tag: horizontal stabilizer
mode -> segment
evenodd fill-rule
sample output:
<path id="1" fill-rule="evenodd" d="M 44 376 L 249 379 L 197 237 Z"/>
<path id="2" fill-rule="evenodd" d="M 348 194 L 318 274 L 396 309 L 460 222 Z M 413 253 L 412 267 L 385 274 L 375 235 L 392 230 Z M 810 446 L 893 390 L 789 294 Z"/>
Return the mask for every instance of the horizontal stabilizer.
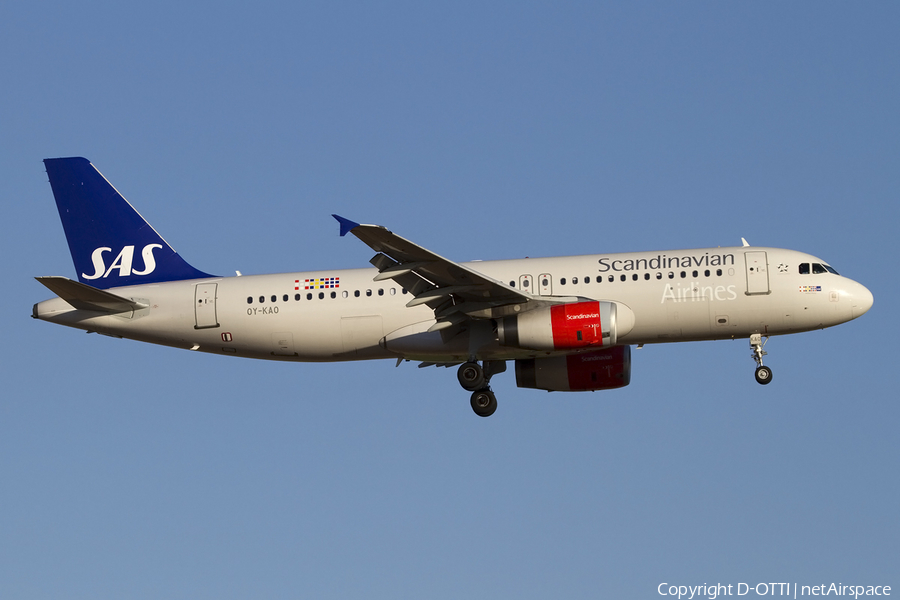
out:
<path id="1" fill-rule="evenodd" d="M 125 298 L 61 276 L 35 277 L 35 279 L 76 309 L 112 314 L 118 314 L 147 308 L 148 305 Z"/>

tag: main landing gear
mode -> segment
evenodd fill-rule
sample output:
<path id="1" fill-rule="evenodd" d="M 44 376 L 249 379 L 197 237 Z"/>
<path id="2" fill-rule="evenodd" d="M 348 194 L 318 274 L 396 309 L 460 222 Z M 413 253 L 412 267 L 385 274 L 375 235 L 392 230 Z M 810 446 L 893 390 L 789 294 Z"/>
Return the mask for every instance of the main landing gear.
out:
<path id="1" fill-rule="evenodd" d="M 489 385 L 490 377 L 506 370 L 506 361 L 484 361 L 484 367 L 472 359 L 459 367 L 457 375 L 460 385 L 465 389 L 472 392 L 470 403 L 475 414 L 481 417 L 491 416 L 497 410 L 497 400 Z"/>
<path id="2" fill-rule="evenodd" d="M 762 334 L 752 334 L 750 338 L 750 344 L 752 352 L 752 357 L 758 365 L 755 372 L 755 377 L 757 382 L 764 385 L 770 383 L 772 379 L 772 369 L 763 365 L 762 357 L 768 354 L 763 349 L 765 342 L 762 342 Z M 767 335 L 766 341 L 769 339 Z"/>

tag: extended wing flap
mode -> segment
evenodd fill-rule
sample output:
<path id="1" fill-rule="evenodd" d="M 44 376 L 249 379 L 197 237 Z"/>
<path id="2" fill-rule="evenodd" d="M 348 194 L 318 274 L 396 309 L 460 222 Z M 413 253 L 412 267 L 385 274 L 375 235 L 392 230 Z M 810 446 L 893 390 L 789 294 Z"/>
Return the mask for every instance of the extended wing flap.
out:
<path id="1" fill-rule="evenodd" d="M 76 309 L 112 314 L 128 313 L 149 307 L 148 305 L 101 290 L 88 285 L 59 276 L 37 277 L 35 279 Z"/>

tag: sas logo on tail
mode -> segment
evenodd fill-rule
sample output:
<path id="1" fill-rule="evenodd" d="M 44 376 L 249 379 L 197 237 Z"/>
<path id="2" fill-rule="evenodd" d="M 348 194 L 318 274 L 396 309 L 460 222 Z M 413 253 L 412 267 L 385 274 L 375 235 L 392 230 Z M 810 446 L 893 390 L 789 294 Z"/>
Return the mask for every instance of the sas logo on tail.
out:
<path id="1" fill-rule="evenodd" d="M 155 270 L 157 264 L 152 251 L 164 247 L 160 244 L 148 244 L 141 250 L 141 256 L 143 263 L 143 270 L 133 270 L 133 259 L 135 246 L 131 245 L 124 247 L 109 267 L 107 268 L 103 254 L 113 250 L 108 247 L 100 247 L 95 249 L 91 255 L 94 271 L 93 275 L 81 274 L 84 279 L 91 280 L 108 277 L 113 270 L 118 270 L 118 276 L 125 277 L 132 275 L 148 275 Z"/>

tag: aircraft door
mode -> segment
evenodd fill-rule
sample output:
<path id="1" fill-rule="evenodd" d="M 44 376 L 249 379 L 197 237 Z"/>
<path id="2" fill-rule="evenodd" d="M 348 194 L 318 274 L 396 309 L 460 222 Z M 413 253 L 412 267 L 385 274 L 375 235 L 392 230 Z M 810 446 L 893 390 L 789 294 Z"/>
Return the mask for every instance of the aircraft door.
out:
<path id="1" fill-rule="evenodd" d="M 746 274 L 747 282 L 747 295 L 770 294 L 767 264 L 767 256 L 765 251 L 752 251 L 750 252 L 745 252 Z"/>
<path id="2" fill-rule="evenodd" d="M 552 278 L 550 274 L 540 274 L 539 277 L 539 294 L 542 296 L 548 296 L 552 295 Z"/>
<path id="3" fill-rule="evenodd" d="M 195 329 L 214 328 L 219 326 L 217 319 L 216 305 L 217 283 L 204 283 L 195 285 Z"/>
<path id="4" fill-rule="evenodd" d="M 519 289 L 526 292 L 530 293 L 534 293 L 533 284 L 533 280 L 532 275 L 521 275 L 519 278 Z"/>

